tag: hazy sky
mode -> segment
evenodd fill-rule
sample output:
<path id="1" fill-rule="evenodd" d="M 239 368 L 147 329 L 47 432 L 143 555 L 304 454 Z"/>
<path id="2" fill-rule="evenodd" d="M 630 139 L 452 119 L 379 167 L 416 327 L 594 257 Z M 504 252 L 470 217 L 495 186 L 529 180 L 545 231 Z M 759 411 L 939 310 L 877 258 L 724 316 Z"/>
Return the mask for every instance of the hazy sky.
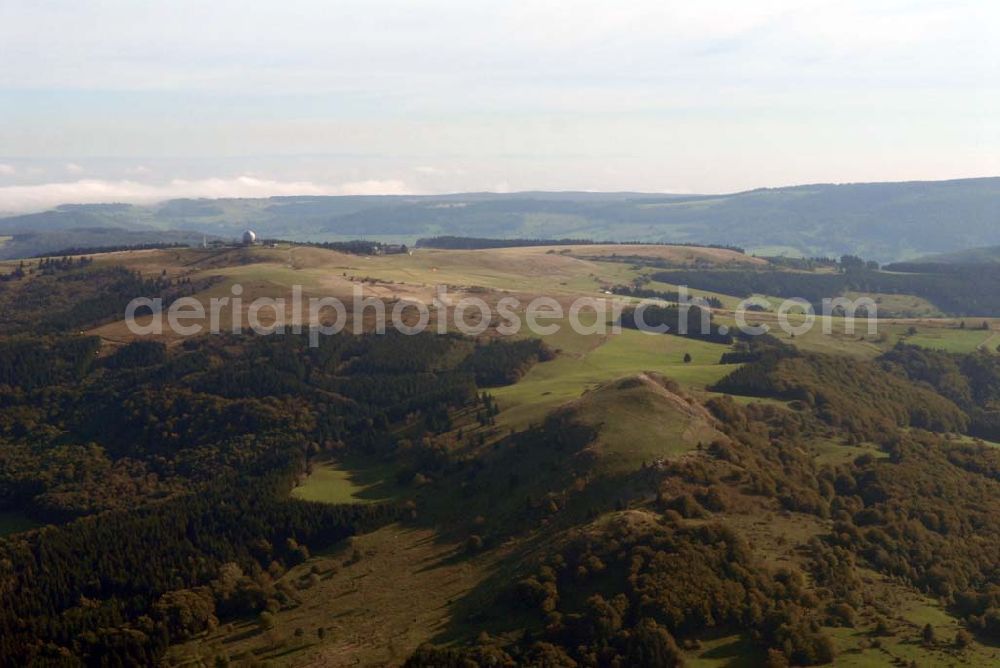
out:
<path id="1" fill-rule="evenodd" d="M 0 0 L 0 212 L 33 208 L 63 201 L 139 201 L 181 195 L 214 196 L 304 193 L 425 193 L 476 190 L 566 189 L 718 192 L 805 182 L 936 179 L 1000 174 L 1000 3 L 992 1 L 688 0 L 539 0 L 504 2 L 473 0 L 285 0 L 281 2 L 86 0 Z"/>

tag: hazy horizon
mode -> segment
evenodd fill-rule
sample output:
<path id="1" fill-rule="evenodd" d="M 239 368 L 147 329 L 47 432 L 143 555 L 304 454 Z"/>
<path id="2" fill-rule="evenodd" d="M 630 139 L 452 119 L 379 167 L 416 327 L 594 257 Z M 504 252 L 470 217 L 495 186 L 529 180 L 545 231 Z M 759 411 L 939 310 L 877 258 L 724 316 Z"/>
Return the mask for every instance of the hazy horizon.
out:
<path id="1" fill-rule="evenodd" d="M 125 182 L 121 197 L 114 194 L 114 185 L 107 182 L 85 179 L 74 182 L 46 184 L 39 187 L 39 194 L 51 200 L 39 199 L 19 208 L 0 209 L 0 217 L 46 211 L 62 206 L 116 204 L 154 205 L 176 199 L 253 199 L 275 197 L 308 197 L 373 196 L 425 197 L 473 194 L 515 195 L 533 193 L 568 194 L 579 193 L 612 195 L 622 193 L 641 195 L 700 196 L 725 196 L 765 189 L 778 189 L 825 185 L 851 185 L 881 183 L 926 183 L 971 180 L 1000 179 L 999 174 L 938 179 L 925 179 L 794 183 L 762 185 L 739 190 L 712 192 L 678 192 L 626 189 L 615 190 L 530 188 L 514 190 L 442 190 L 434 192 L 378 192 L 378 187 L 363 183 L 343 184 L 340 191 L 325 192 L 316 188 L 316 184 L 306 183 L 269 181 L 242 175 L 229 180 L 213 179 L 198 181 L 178 180 L 165 184 L 132 182 Z M 58 200 L 61 191 L 76 199 Z M 34 187 L 26 186 L 25 191 L 29 191 Z"/>
<path id="2" fill-rule="evenodd" d="M 234 3 L 133 3 L 117 0 L 94 6 L 64 2 L 0 6 L 0 212 L 36 210 L 70 202 L 147 202 L 179 197 L 497 192 L 536 190 L 621 191 L 715 194 L 798 184 L 956 179 L 1000 174 L 1000 121 L 992 111 L 1000 100 L 1000 46 L 992 35 L 1000 7 L 972 2 L 883 1 L 834 3 L 826 0 L 692 3 L 641 1 L 623 7 L 594 2 L 458 3 L 448 0 L 424 3 L 297 0 L 270 9 Z"/>

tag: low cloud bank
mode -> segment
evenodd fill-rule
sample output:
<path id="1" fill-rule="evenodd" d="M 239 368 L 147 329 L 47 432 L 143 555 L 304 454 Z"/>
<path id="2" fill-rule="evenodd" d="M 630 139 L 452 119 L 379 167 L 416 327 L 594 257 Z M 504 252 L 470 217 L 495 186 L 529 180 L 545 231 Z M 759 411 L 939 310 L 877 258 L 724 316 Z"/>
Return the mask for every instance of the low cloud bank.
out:
<path id="1" fill-rule="evenodd" d="M 321 184 L 309 181 L 280 181 L 249 176 L 241 176 L 233 178 L 213 178 L 197 180 L 175 179 L 165 183 L 153 184 L 129 180 L 82 179 L 70 182 L 59 182 L 30 185 L 12 185 L 0 187 L 0 211 L 21 212 L 44 210 L 62 204 L 106 203 L 119 202 L 143 204 L 177 198 L 250 198 L 299 195 L 353 195 L 414 194 L 413 190 L 403 181 L 390 179 L 353 181 L 339 184 Z"/>

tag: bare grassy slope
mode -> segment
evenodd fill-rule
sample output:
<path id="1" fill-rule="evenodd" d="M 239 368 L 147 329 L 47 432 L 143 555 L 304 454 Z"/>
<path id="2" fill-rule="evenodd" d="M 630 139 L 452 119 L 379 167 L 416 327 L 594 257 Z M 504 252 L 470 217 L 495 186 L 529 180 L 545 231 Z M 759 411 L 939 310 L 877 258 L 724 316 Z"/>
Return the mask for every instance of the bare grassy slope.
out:
<path id="1" fill-rule="evenodd" d="M 599 436 L 585 449 L 597 458 L 603 470 L 618 472 L 634 470 L 644 464 L 681 455 L 722 436 L 715 428 L 715 420 L 699 403 L 682 395 L 679 385 L 657 374 L 644 372 L 606 383 L 559 409 L 558 414 L 594 429 Z"/>

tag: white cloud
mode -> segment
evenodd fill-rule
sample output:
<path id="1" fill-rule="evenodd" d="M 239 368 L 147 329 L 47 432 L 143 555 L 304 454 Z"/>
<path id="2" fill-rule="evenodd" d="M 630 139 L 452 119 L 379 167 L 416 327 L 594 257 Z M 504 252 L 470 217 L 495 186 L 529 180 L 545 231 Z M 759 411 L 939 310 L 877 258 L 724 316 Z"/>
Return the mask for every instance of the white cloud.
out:
<path id="1" fill-rule="evenodd" d="M 67 162 L 64 166 L 65 171 L 71 174 L 81 174 L 85 171 L 84 167 L 76 163 L 72 162 Z"/>
<path id="2" fill-rule="evenodd" d="M 1000 3 L 971 0 L 641 0 L 534 0 L 530 2 L 431 0 L 413 4 L 400 0 L 288 0 L 282 3 L 105 0 L 98 2 L 0 2 L 0 143 L 6 155 L 51 159 L 50 176 L 31 180 L 118 179 L 148 181 L 152 175 L 124 168 L 142 160 L 156 175 L 246 173 L 251 167 L 200 167 L 201 160 L 219 157 L 334 155 L 381 162 L 365 173 L 400 175 L 425 189 L 480 189 L 508 178 L 514 188 L 652 189 L 657 183 L 690 182 L 689 190 L 714 192 L 832 177 L 855 181 L 880 162 L 879 179 L 955 176 L 942 165 L 962 165 L 962 172 L 990 173 L 1000 152 L 997 74 L 1000 63 Z M 267 172 L 333 185 L 361 178 L 327 170 L 316 160 L 316 170 L 293 173 L 282 166 Z M 600 167 L 611 160 L 623 171 L 619 180 L 604 179 Z M 102 171 L 98 158 L 110 152 L 128 161 Z M 511 155 L 539 157 L 508 170 L 498 166 Z M 69 158 L 86 165 L 85 175 L 62 169 Z M 186 165 L 164 168 L 156 159 L 189 160 Z M 31 179 L 18 157 L 18 180 Z M 471 176 L 450 167 L 460 160 Z"/>
<path id="3" fill-rule="evenodd" d="M 369 180 L 357 181 L 345 183 L 337 187 L 334 192 L 328 194 L 347 195 L 395 195 L 416 194 L 403 181 L 390 179 L 388 180 Z"/>
<path id="4" fill-rule="evenodd" d="M 0 176 L 10 176 L 15 175 L 16 171 L 15 167 L 9 164 L 0 163 Z"/>
<path id="5" fill-rule="evenodd" d="M 148 203 L 181 197 L 202 198 L 245 198 L 300 195 L 350 195 L 413 194 L 405 182 L 398 180 L 367 180 L 333 184 L 321 184 L 308 181 L 279 181 L 248 176 L 241 176 L 234 178 L 212 178 L 197 180 L 176 179 L 162 184 L 151 184 L 128 180 L 113 181 L 96 179 L 85 179 L 69 182 L 6 186 L 0 187 L 0 210 L 11 211 L 43 210 L 64 203 L 109 203 L 113 202 Z"/>

